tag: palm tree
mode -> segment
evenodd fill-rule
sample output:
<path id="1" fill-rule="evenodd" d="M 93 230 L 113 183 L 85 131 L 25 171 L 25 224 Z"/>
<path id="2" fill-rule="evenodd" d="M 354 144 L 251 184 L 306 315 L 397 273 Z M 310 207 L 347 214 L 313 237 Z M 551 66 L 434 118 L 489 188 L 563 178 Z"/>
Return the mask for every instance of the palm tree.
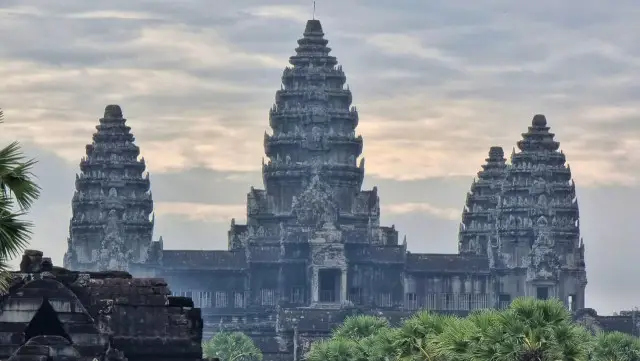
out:
<path id="1" fill-rule="evenodd" d="M 482 360 L 503 361 L 582 361 L 586 359 L 589 349 L 589 335 L 585 329 L 572 323 L 571 315 L 559 300 L 547 300 L 543 301 L 527 298 L 522 298 L 514 301 L 509 309 L 500 312 L 490 311 L 490 316 L 485 319 L 477 316 L 469 319 L 476 327 L 479 332 L 475 342 L 471 343 L 467 351 L 469 355 L 468 360 L 478 361 Z"/>
<path id="2" fill-rule="evenodd" d="M 28 243 L 32 230 L 32 223 L 22 218 L 40 194 L 40 189 L 33 179 L 32 169 L 36 162 L 32 159 L 26 159 L 18 142 L 13 142 L 0 150 L 0 292 L 6 292 L 9 286 L 10 276 L 7 261 L 17 256 Z M 3 114 L 0 109 L 0 123 L 3 123 Z"/>
<path id="3" fill-rule="evenodd" d="M 261 361 L 263 357 L 261 351 L 257 348 L 252 339 L 243 333 L 239 332 L 220 332 L 215 335 L 209 340 L 203 343 L 203 354 L 205 358 L 218 358 L 224 361 Z"/>
<path id="4" fill-rule="evenodd" d="M 384 318 L 366 315 L 360 315 L 354 316 L 347 317 L 343 323 L 333 331 L 333 337 L 339 337 L 355 339 L 361 339 L 375 334 L 381 330 L 389 328 L 390 326 L 389 322 Z"/>
<path id="5" fill-rule="evenodd" d="M 399 359 L 409 361 L 417 360 L 432 361 L 436 361 L 447 360 L 445 355 L 442 354 L 438 346 L 438 336 L 442 334 L 452 323 L 457 323 L 458 317 L 431 313 L 427 311 L 421 311 L 402 323 L 399 329 L 398 339 L 395 344 Z"/>
<path id="6" fill-rule="evenodd" d="M 391 328 L 389 322 L 384 318 L 366 315 L 347 317 L 339 327 L 334 330 L 331 339 L 315 342 L 306 356 L 307 361 L 388 361 L 390 355 L 395 355 L 395 349 L 393 348 L 394 336 L 398 333 Z"/>
<path id="7" fill-rule="evenodd" d="M 356 340 L 344 338 L 332 338 L 327 340 L 321 340 L 313 343 L 309 351 L 305 356 L 306 361 L 364 361 L 366 358 L 362 351 L 363 351 Z"/>
<path id="8" fill-rule="evenodd" d="M 611 333 L 601 333 L 596 336 L 590 360 L 595 361 L 640 361 L 640 340 L 636 337 L 618 332 L 613 332 Z"/>
<path id="9" fill-rule="evenodd" d="M 363 356 L 366 361 L 395 361 L 399 359 L 400 354 L 396 347 L 396 345 L 400 339 L 400 330 L 397 328 L 384 328 L 373 334 L 361 339 L 358 342 L 360 348 Z"/>
<path id="10" fill-rule="evenodd" d="M 433 341 L 433 345 L 435 350 L 435 354 L 439 355 L 442 359 L 449 361 L 468 361 L 473 359 L 472 356 L 474 349 L 477 345 L 483 342 L 482 336 L 486 331 L 496 323 L 498 311 L 493 310 L 471 313 L 467 318 L 453 318 L 448 321 L 442 332 L 436 335 Z"/>

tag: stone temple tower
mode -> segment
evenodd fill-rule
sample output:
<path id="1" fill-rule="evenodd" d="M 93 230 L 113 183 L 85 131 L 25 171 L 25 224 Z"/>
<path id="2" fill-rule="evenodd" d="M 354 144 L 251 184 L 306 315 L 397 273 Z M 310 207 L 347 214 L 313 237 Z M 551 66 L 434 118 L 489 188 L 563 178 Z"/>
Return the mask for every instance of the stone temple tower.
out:
<path id="1" fill-rule="evenodd" d="M 488 158 L 486 158 L 486 163 L 482 166 L 482 170 L 477 173 L 477 181 L 475 178 L 467 195 L 459 231 L 459 254 L 466 254 L 487 255 L 487 246 L 490 239 L 495 233 L 495 223 L 496 209 L 503 182 L 506 175 L 506 160 L 504 156 L 503 148 L 494 146 L 490 148 Z"/>
<path id="2" fill-rule="evenodd" d="M 517 145 L 521 152 L 513 152 L 497 205 L 496 234 L 489 248 L 490 266 L 501 275 L 496 286 L 500 303 L 505 303 L 520 295 L 545 299 L 554 297 L 563 301 L 571 311 L 584 307 L 584 293 L 587 281 L 584 258 L 584 246 L 580 237 L 579 213 L 575 187 L 569 166 L 565 164 L 565 155 L 558 150 L 560 145 L 549 130 L 545 116 L 537 114 Z"/>
<path id="3" fill-rule="evenodd" d="M 322 178 L 334 189 L 341 208 L 346 209 L 350 208 L 353 195 L 360 190 L 364 172 L 362 160 L 358 168 L 356 161 L 362 152 L 363 142 L 362 137 L 355 135 L 355 129 L 358 124 L 358 114 L 355 108 L 351 107 L 352 95 L 349 89 L 344 87 L 346 78 L 341 66 L 337 66 L 337 59 L 329 54 L 331 50 L 327 44 L 320 22 L 312 19 L 307 24 L 302 38 L 298 40 L 296 55 L 290 57 L 289 61 L 292 66 L 285 69 L 282 78 L 282 88 L 276 94 L 276 101 L 269 114 L 269 123 L 274 135 L 265 134 L 264 145 L 269 162 L 263 166 L 263 174 L 266 191 L 273 197 L 276 212 L 286 212 L 291 210 L 293 197 L 304 189 L 308 183 L 310 174 L 330 166 L 332 171 L 322 171 Z"/>
<path id="4" fill-rule="evenodd" d="M 69 229 L 68 248 L 64 258 L 64 267 L 76 270 L 128 270 L 130 265 L 146 261 L 152 238 L 154 221 L 149 219 L 154 207 L 150 190 L 149 173 L 144 174 L 145 164 L 144 158 L 137 160 L 140 153 L 139 147 L 134 144 L 134 138 L 118 105 L 108 105 L 93 137 L 93 143 L 86 146 L 86 156 L 80 162 L 80 173 L 76 175 L 75 192 L 72 199 L 72 216 Z"/>
<path id="5" fill-rule="evenodd" d="M 311 306 L 340 307 L 349 304 L 376 304 L 388 307 L 403 304 L 402 274 L 405 246 L 399 244 L 395 227 L 380 227 L 380 207 L 377 189 L 361 190 L 364 173 L 364 159 L 358 160 L 363 148 L 363 139 L 354 133 L 358 123 L 358 113 L 352 105 L 352 93 L 345 85 L 346 77 L 327 44 L 320 21 L 309 19 L 288 66 L 283 71 L 281 88 L 276 92 L 275 101 L 269 112 L 269 124 L 273 134 L 264 134 L 264 147 L 268 161 L 262 165 L 264 189 L 251 189 L 247 196 L 247 225 L 232 223 L 229 233 L 229 250 L 245 257 L 250 276 L 247 285 L 248 303 L 265 307 Z M 382 282 L 382 277 L 388 277 L 398 282 Z M 379 252 L 376 247 L 385 247 L 389 252 Z"/>

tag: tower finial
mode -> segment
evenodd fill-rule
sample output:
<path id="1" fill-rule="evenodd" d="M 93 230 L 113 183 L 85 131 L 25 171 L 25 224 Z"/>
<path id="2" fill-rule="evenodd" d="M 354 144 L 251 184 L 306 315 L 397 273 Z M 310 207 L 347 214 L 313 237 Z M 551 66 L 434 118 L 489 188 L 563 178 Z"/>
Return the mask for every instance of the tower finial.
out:
<path id="1" fill-rule="evenodd" d="M 316 3 L 316 1 L 315 0 L 313 2 L 313 7 L 312 20 L 315 20 Z"/>

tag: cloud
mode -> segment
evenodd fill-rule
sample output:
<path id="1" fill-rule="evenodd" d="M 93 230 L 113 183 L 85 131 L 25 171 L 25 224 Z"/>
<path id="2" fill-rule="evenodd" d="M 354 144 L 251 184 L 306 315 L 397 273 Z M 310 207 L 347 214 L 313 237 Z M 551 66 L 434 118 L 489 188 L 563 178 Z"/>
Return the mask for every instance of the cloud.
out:
<path id="1" fill-rule="evenodd" d="M 241 204 L 237 205 L 228 205 L 208 204 L 198 203 L 176 202 L 155 202 L 154 207 L 155 211 L 158 215 L 163 216 L 175 215 L 186 216 L 189 220 L 207 222 L 228 222 L 234 217 L 241 216 L 246 213 L 246 205 Z"/>
<path id="2" fill-rule="evenodd" d="M 572 6 L 551 4 L 522 8 L 500 1 L 462 8 L 453 3 L 433 2 L 416 9 L 414 4 L 321 4 L 317 13 L 325 18 L 325 31 L 345 68 L 361 113 L 370 173 L 383 177 L 413 179 L 473 173 L 489 146 L 496 144 L 511 148 L 535 112 L 546 112 L 565 147 L 581 186 L 609 183 L 635 184 L 637 177 L 628 167 L 618 167 L 597 144 L 589 161 L 580 156 L 587 151 L 579 145 L 587 132 L 573 134 L 571 139 L 561 136 L 572 128 L 597 127 L 625 116 L 604 113 L 595 122 L 583 123 L 584 103 L 593 108 L 610 106 L 614 99 L 625 99 L 623 107 L 633 107 L 630 91 L 635 91 L 632 74 L 638 69 L 637 47 L 624 36 L 621 23 L 633 21 L 628 8 L 604 9 L 595 2 L 562 18 L 539 10 L 565 11 Z M 291 0 L 267 6 L 257 1 L 231 2 L 222 0 L 213 13 L 205 2 L 193 0 L 179 6 L 163 1 L 143 6 L 117 1 L 107 7 L 67 0 L 62 4 L 8 3 L 2 10 L 2 63 L 0 92 L 11 94 L 5 100 L 7 114 L 21 117 L 15 135 L 50 147 L 67 159 L 72 159 L 106 103 L 122 103 L 149 160 L 160 171 L 197 165 L 221 171 L 252 171 L 261 156 L 260 138 L 266 126 L 266 114 L 281 73 L 310 10 Z M 79 136 L 50 138 L 45 130 L 51 123 L 67 123 Z M 639 135 L 618 131 L 607 136 L 625 139 L 614 151 L 627 152 Z M 602 179 L 598 167 L 610 162 L 607 171 L 612 176 Z M 597 88 L 607 86 L 607 92 L 598 93 Z"/>
<path id="3" fill-rule="evenodd" d="M 424 213 L 431 215 L 437 218 L 442 218 L 442 219 L 455 221 L 460 218 L 460 212 L 457 210 L 452 208 L 448 209 L 443 209 L 435 207 L 427 203 L 402 203 L 398 204 L 390 204 L 382 208 L 385 213 L 393 215 L 396 214 L 400 215 L 404 214 L 415 213 L 419 214 Z"/>
<path id="4" fill-rule="evenodd" d="M 632 199 L 637 196 L 640 164 L 638 114 L 640 50 L 637 41 L 637 1 L 618 0 L 614 6 L 594 0 L 520 2 L 492 0 L 478 2 L 390 0 L 359 1 L 325 1 L 316 8 L 332 48 L 346 72 L 361 119 L 358 131 L 364 136 L 368 187 L 380 186 L 384 222 L 394 223 L 408 238 L 411 251 L 452 252 L 456 249 L 457 211 L 461 209 L 465 193 L 491 145 L 502 145 L 508 155 L 535 113 L 545 113 L 566 155 L 579 188 L 590 275 L 589 297 L 598 308 L 609 310 L 630 306 L 639 295 L 629 287 L 620 265 L 635 267 L 633 261 L 624 261 L 635 243 Z M 167 247 L 225 248 L 229 216 L 239 218 L 250 185 L 261 186 L 260 165 L 263 132 L 268 129 L 268 112 L 281 76 L 312 9 L 292 0 L 282 0 L 267 6 L 260 0 L 216 0 L 214 8 L 208 0 L 138 2 L 115 0 L 105 3 L 76 0 L 49 2 L 30 0 L 4 0 L 0 6 L 0 99 L 7 118 L 0 136 L 0 143 L 20 139 L 41 162 L 38 173 L 45 192 L 32 214 L 37 226 L 33 244 L 60 259 L 67 230 L 74 173 L 106 104 L 121 104 L 150 170 L 157 214 L 156 234 L 165 236 Z M 618 261 L 595 256 L 615 241 Z"/>

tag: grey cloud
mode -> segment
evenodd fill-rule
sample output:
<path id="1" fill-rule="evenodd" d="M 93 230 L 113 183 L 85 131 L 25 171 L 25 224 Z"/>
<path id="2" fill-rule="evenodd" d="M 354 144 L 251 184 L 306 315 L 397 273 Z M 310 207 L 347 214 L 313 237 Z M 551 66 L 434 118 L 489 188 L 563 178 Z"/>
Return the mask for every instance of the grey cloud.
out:
<path id="1" fill-rule="evenodd" d="M 259 172 L 251 173 L 238 173 L 222 172 L 202 168 L 184 169 L 176 171 L 151 175 L 155 201 L 227 204 L 243 204 L 246 200 L 246 195 L 249 191 L 250 186 L 261 187 L 262 180 Z M 242 177 L 242 181 L 237 180 L 238 176 Z"/>

